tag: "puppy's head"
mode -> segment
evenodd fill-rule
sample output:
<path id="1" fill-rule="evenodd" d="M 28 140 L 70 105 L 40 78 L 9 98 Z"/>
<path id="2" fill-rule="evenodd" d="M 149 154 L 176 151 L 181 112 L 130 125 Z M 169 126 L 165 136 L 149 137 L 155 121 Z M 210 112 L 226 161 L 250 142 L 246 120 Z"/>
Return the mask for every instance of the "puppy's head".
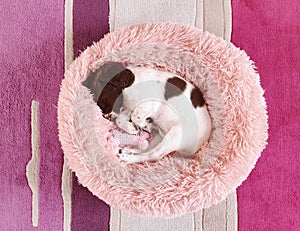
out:
<path id="1" fill-rule="evenodd" d="M 98 69 L 94 72 L 90 74 L 90 75 L 82 84 L 89 89 L 93 95 L 95 101 L 101 109 L 104 114 L 111 113 L 113 109 L 117 114 L 120 109 L 122 105 L 123 101 L 122 92 L 123 89 L 132 85 L 135 79 L 134 75 L 130 70 L 126 68 L 126 65 L 121 63 L 115 62 L 109 62 L 104 64 Z"/>

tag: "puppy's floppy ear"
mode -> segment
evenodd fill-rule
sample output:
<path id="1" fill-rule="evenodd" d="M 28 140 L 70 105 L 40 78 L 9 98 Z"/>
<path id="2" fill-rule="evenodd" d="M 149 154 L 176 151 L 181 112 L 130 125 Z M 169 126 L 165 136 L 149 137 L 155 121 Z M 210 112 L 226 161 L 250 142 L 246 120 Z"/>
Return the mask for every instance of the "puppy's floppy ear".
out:
<path id="1" fill-rule="evenodd" d="M 113 111 L 117 113 L 119 113 L 121 108 L 123 104 L 123 99 L 122 90 L 115 87 L 111 85 L 107 85 L 103 90 L 100 95 L 97 101 L 97 105 L 101 108 L 103 114 L 108 114 L 112 112 Z"/>
<path id="2" fill-rule="evenodd" d="M 99 68 L 96 71 L 92 72 L 82 84 L 90 90 L 94 97 L 94 100 L 97 102 L 98 99 L 105 86 L 109 83 L 110 83 L 116 87 L 120 88 L 122 89 L 124 85 L 125 87 L 129 85 L 128 80 L 128 75 L 126 75 L 127 77 L 125 82 L 124 84 L 124 80 L 120 81 L 123 71 L 127 72 L 126 65 L 121 63 L 115 62 L 109 62 L 105 63 Z M 121 87 L 117 86 L 121 84 Z"/>
<path id="3" fill-rule="evenodd" d="M 105 85 L 109 83 L 119 88 L 123 89 L 130 86 L 134 81 L 134 75 L 130 70 L 126 68 L 126 64 L 124 63 L 112 62 L 108 62 L 104 64 L 96 71 L 96 73 L 95 74 L 91 74 L 91 76 L 89 76 L 94 78 L 89 81 L 98 82 L 100 82 Z"/>
<path id="4" fill-rule="evenodd" d="M 116 81 L 118 81 L 118 86 L 123 89 L 128 87 L 132 85 L 135 79 L 135 77 L 132 71 L 128 69 L 123 70 L 118 76 L 115 77 L 117 77 Z"/>

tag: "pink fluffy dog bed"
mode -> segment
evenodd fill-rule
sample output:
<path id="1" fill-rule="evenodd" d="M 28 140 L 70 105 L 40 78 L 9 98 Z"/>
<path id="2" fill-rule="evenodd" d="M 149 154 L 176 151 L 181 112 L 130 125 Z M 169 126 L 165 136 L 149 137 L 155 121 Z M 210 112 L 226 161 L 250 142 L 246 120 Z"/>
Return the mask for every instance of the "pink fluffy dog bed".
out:
<path id="1" fill-rule="evenodd" d="M 92 193 L 112 206 L 141 215 L 171 217 L 205 208 L 217 203 L 226 198 L 228 194 L 236 189 L 247 177 L 254 166 L 266 144 L 267 136 L 267 119 L 266 106 L 258 74 L 254 69 L 253 63 L 245 53 L 230 43 L 211 34 L 187 25 L 165 23 L 155 23 L 129 26 L 108 34 L 101 40 L 85 50 L 72 64 L 67 72 L 61 86 L 58 104 L 59 137 L 69 166 L 76 174 L 81 184 L 89 189 Z M 212 129 L 209 141 L 197 152 L 194 159 L 176 158 L 170 155 L 156 162 L 122 166 L 113 158 L 114 144 L 110 131 L 112 123 L 104 118 L 88 89 L 81 84 L 91 73 L 107 61 L 125 62 L 131 65 L 150 67 L 169 72 L 175 73 L 196 85 L 203 91 L 212 121 Z"/>

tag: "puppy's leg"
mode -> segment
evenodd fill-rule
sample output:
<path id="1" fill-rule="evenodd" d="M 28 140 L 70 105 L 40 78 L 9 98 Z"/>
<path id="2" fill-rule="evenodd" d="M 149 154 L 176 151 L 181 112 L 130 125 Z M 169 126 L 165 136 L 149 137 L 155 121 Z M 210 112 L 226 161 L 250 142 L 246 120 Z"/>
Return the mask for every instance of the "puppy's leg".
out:
<path id="1" fill-rule="evenodd" d="M 117 116 L 116 121 L 117 126 L 125 131 L 130 134 L 138 134 L 140 131 L 138 127 L 132 122 L 130 120 L 130 112 L 126 111 L 123 111 Z"/>
<path id="2" fill-rule="evenodd" d="M 126 149 L 122 150 L 122 153 L 118 155 L 121 161 L 123 161 L 128 164 L 141 163 L 139 162 L 150 161 L 156 161 L 163 158 L 165 156 L 172 152 L 177 150 L 179 146 L 181 139 L 181 127 L 179 126 L 174 126 L 165 136 L 162 141 L 158 146 L 147 152 L 135 153 L 133 153 L 131 149 Z"/>

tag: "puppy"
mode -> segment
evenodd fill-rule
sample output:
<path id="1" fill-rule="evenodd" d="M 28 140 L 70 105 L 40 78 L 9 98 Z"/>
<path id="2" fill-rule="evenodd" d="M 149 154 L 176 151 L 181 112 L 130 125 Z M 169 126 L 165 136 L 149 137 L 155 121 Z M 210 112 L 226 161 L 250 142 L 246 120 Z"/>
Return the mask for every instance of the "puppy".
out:
<path id="1" fill-rule="evenodd" d="M 118 155 L 121 160 L 129 164 L 158 160 L 172 152 L 176 151 L 186 158 L 192 158 L 194 154 L 209 137 L 211 128 L 211 122 L 202 93 L 199 89 L 183 79 L 170 73 L 142 67 L 128 67 L 124 64 L 111 62 L 105 64 L 85 81 L 83 85 L 89 88 L 94 95 L 94 99 L 102 111 L 105 117 L 109 118 L 113 117 L 118 127 L 130 134 L 138 134 L 143 130 L 151 134 L 158 133 L 155 140 L 156 145 L 152 145 L 145 151 L 136 150 L 128 148 L 124 148 Z M 159 136 L 160 142 L 156 141 Z"/>

